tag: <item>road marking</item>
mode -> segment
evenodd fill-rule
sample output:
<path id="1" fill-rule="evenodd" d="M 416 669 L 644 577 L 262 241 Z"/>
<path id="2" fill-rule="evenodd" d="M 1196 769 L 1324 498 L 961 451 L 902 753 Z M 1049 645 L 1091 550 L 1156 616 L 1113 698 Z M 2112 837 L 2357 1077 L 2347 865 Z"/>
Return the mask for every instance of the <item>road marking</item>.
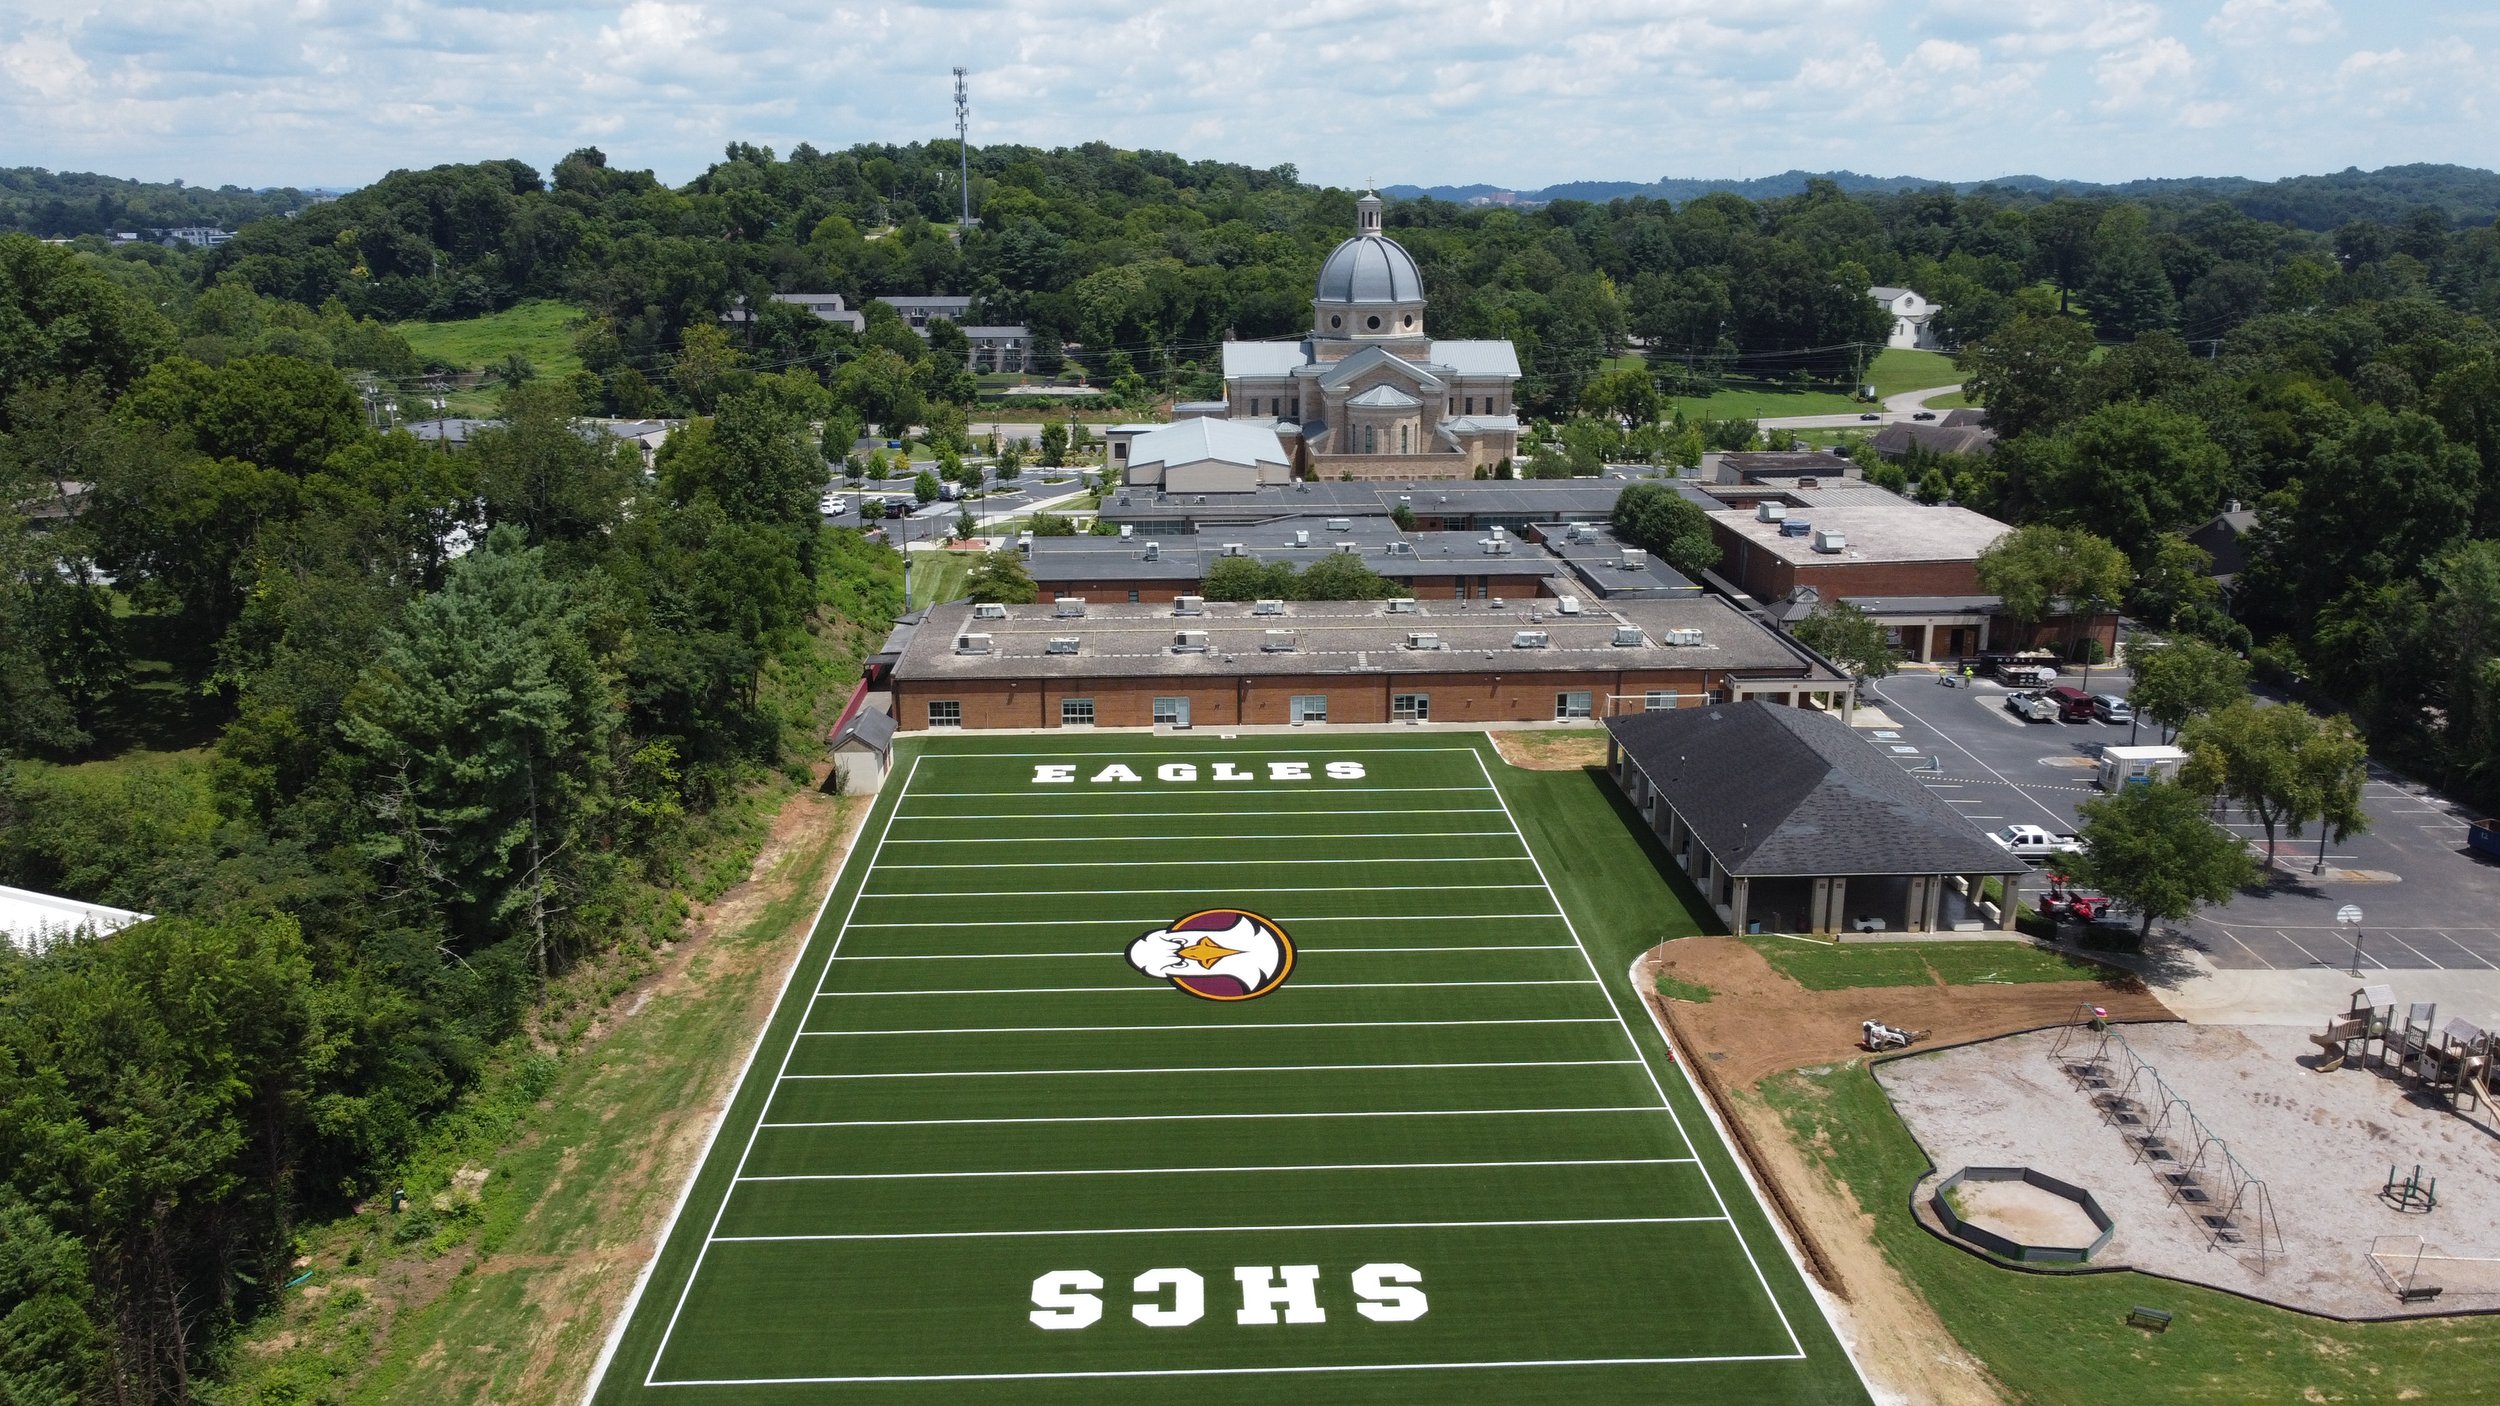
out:
<path id="1" fill-rule="evenodd" d="M 2469 946 L 2452 937 L 2446 931 L 2437 931 L 2436 935 L 2467 955 L 2486 969 L 2500 969 L 2500 964 L 2496 964 L 2488 960 Z"/>

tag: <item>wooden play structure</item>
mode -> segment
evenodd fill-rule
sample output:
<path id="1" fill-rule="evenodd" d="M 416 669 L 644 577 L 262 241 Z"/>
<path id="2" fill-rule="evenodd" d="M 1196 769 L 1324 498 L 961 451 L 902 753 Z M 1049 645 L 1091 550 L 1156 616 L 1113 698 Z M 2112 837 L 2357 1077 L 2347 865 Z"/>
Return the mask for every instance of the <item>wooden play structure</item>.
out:
<path id="1" fill-rule="evenodd" d="M 2436 1003 L 2409 1003 L 2400 1020 L 2392 987 L 2371 984 L 2354 991 L 2345 1011 L 2330 1018 L 2325 1030 L 2309 1038 L 2322 1052 L 2316 1068 L 2323 1073 L 2351 1066 L 2390 1072 L 2400 1081 L 2436 1098 L 2454 1112 L 2481 1111 L 2491 1106 L 2494 1058 L 2500 1051 L 2500 1042 L 2490 1030 L 2460 1016 L 2440 1022 Z"/>
<path id="2" fill-rule="evenodd" d="M 2050 1056 L 2110 1127 L 2116 1128 L 2134 1150 L 2133 1160 L 2158 1178 L 2170 1202 L 2188 1215 L 2205 1239 L 2207 1249 L 2254 1257 L 2242 1260 L 2262 1276 L 2285 1249 L 2268 1186 L 2235 1155 L 2224 1140 L 2202 1121 L 2188 1100 L 2170 1087 L 2097 1007 L 2081 1005 L 2051 1046 Z"/>

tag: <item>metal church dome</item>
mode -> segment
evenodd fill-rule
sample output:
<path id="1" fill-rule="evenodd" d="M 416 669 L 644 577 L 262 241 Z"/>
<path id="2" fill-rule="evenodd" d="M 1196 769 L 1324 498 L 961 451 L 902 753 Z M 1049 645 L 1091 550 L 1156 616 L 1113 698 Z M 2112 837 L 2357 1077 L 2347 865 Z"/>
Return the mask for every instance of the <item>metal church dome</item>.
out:
<path id="1" fill-rule="evenodd" d="M 1326 258 L 1316 284 L 1316 300 L 1326 303 L 1410 303 L 1424 300 L 1420 276 L 1412 257 L 1399 245 L 1383 235 L 1368 233 L 1346 239 Z"/>

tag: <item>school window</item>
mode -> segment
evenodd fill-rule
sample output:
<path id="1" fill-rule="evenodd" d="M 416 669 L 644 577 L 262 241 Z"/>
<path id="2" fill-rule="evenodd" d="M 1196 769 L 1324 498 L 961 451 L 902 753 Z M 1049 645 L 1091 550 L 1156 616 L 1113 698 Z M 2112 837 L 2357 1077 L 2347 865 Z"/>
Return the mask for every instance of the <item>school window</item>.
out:
<path id="1" fill-rule="evenodd" d="M 1679 706 L 1678 693 L 1674 691 L 1649 691 L 1644 694 L 1645 711 L 1662 711 L 1675 709 Z"/>
<path id="2" fill-rule="evenodd" d="M 1184 726 L 1186 715 L 1186 699 L 1182 697 L 1156 697 L 1152 704 L 1152 720 L 1155 726 Z"/>
<path id="3" fill-rule="evenodd" d="M 1392 698 L 1392 721 L 1411 722 L 1427 722 L 1429 715 L 1429 705 L 1428 694 L 1395 694 Z"/>
<path id="4" fill-rule="evenodd" d="M 1593 714 L 1593 696 L 1591 692 L 1580 691 L 1576 692 L 1561 692 L 1556 695 L 1555 718 L 1559 720 L 1591 718 Z"/>
<path id="5" fill-rule="evenodd" d="M 1289 719 L 1293 724 L 1314 723 L 1325 723 L 1327 719 L 1327 699 L 1325 695 L 1296 695 L 1289 698 Z"/>
<path id="6" fill-rule="evenodd" d="M 1128 603 L 1135 604 L 1140 603 L 1140 592 L 1136 589 L 1130 589 L 1127 594 L 1128 596 Z"/>
<path id="7" fill-rule="evenodd" d="M 931 701 L 928 706 L 928 721 L 930 727 L 962 727 L 961 701 L 948 700 L 944 701 Z"/>
<path id="8" fill-rule="evenodd" d="M 1061 706 L 1061 721 L 1063 727 L 1091 727 L 1095 721 L 1095 705 L 1092 699 L 1063 699 Z"/>

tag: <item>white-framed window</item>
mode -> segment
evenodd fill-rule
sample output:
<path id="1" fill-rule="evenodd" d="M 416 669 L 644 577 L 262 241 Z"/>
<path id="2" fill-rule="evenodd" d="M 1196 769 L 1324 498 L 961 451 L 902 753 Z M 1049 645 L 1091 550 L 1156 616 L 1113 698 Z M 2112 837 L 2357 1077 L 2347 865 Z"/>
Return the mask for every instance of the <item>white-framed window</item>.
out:
<path id="1" fill-rule="evenodd" d="M 1095 724 L 1095 702 L 1090 699 L 1069 698 L 1061 701 L 1061 726 L 1066 727 L 1089 727 Z"/>
<path id="2" fill-rule="evenodd" d="M 928 706 L 928 721 L 930 727 L 962 727 L 962 702 L 954 700 L 932 700 Z"/>
<path id="3" fill-rule="evenodd" d="M 1135 604 L 1140 603 L 1140 590 L 1132 588 L 1127 593 L 1128 599 L 1128 603 Z"/>
<path id="4" fill-rule="evenodd" d="M 1589 718 L 1593 715 L 1593 693 L 1585 691 L 1557 692 L 1554 717 L 1558 720 Z"/>
<path id="5" fill-rule="evenodd" d="M 1675 691 L 1650 690 L 1644 693 L 1644 711 L 1662 711 L 1675 709 L 1679 706 L 1679 694 Z"/>
<path id="6" fill-rule="evenodd" d="M 1325 723 L 1327 719 L 1327 695 L 1294 695 L 1289 698 L 1289 721 L 1297 725 L 1305 723 Z"/>
<path id="7" fill-rule="evenodd" d="M 1392 721 L 1420 722 L 1429 720 L 1429 698 L 1427 694 L 1413 693 L 1392 695 Z"/>
<path id="8" fill-rule="evenodd" d="M 1188 700 L 1184 697 L 1155 697 L 1152 704 L 1152 720 L 1155 726 L 1186 726 L 1188 717 Z"/>

